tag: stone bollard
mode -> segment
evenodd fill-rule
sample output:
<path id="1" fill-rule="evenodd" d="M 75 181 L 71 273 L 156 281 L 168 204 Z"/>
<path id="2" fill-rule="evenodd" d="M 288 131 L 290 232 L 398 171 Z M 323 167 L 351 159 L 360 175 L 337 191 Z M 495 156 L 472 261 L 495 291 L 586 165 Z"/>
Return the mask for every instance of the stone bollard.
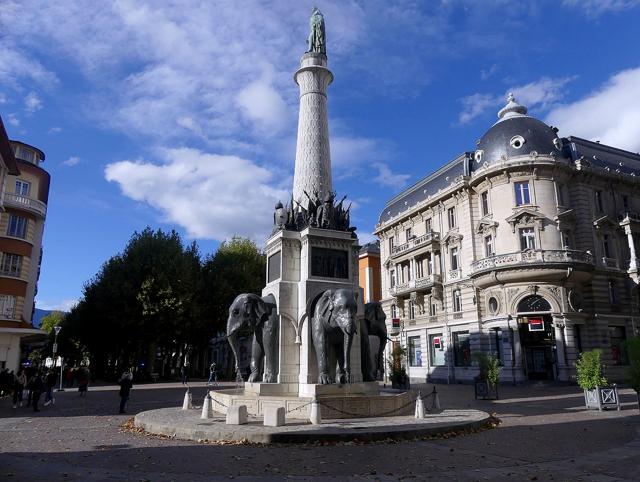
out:
<path id="1" fill-rule="evenodd" d="M 207 395 L 205 396 L 202 408 L 201 419 L 207 419 L 212 418 L 212 399 L 209 393 L 207 391 Z"/>
<path id="2" fill-rule="evenodd" d="M 415 418 L 418 419 L 424 419 L 425 417 L 425 410 L 424 403 L 421 396 L 421 392 L 419 390 L 418 395 L 416 400 L 415 411 Z"/>
<path id="3" fill-rule="evenodd" d="M 311 423 L 315 425 L 318 425 L 322 423 L 321 412 L 321 408 L 316 398 L 314 398 L 310 406 L 310 414 L 309 418 Z"/>
<path id="4" fill-rule="evenodd" d="M 182 410 L 188 410 L 193 408 L 192 403 L 192 395 L 189 389 L 188 388 L 185 394 L 183 403 Z"/>
<path id="5" fill-rule="evenodd" d="M 264 426 L 270 426 L 277 427 L 285 425 L 285 407 L 265 406 L 263 410 L 264 410 Z"/>
<path id="6" fill-rule="evenodd" d="M 226 420 L 226 424 L 231 425 L 240 425 L 247 424 L 248 418 L 247 409 L 246 405 L 233 405 L 227 409 Z"/>

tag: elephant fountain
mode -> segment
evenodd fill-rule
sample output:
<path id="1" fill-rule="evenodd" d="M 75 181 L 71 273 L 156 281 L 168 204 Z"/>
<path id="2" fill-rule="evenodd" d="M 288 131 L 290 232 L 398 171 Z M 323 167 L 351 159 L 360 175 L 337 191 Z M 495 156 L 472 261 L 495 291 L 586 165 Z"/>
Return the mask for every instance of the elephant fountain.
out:
<path id="1" fill-rule="evenodd" d="M 321 295 L 316 304 L 311 321 L 312 338 L 317 358 L 318 368 L 318 384 L 330 384 L 334 382 L 329 369 L 331 349 L 337 360 L 338 368 L 335 379 L 341 384 L 351 382 L 351 371 L 350 354 L 353 338 L 357 331 L 357 321 L 356 317 L 357 307 L 356 294 L 350 289 L 336 289 L 334 290 L 327 290 Z"/>
<path id="2" fill-rule="evenodd" d="M 275 297 L 271 294 L 264 297 L 249 293 L 237 296 L 229 308 L 229 315 L 227 323 L 227 338 L 235 358 L 236 375 L 240 375 L 239 358 L 239 337 L 245 335 L 253 335 L 251 362 L 251 371 L 248 382 L 258 382 L 262 377 L 262 382 L 273 383 L 277 382 L 278 324 L 278 317 Z"/>
<path id="3" fill-rule="evenodd" d="M 384 373 L 384 352 L 388 336 L 385 320 L 386 316 L 379 301 L 365 304 L 365 314 L 364 321 L 361 325 L 361 361 L 363 377 L 363 381 L 375 381 L 379 373 Z M 369 337 L 370 335 L 378 337 L 380 341 L 378 350 L 375 359 L 375 363 L 372 363 L 371 356 L 371 347 Z"/>

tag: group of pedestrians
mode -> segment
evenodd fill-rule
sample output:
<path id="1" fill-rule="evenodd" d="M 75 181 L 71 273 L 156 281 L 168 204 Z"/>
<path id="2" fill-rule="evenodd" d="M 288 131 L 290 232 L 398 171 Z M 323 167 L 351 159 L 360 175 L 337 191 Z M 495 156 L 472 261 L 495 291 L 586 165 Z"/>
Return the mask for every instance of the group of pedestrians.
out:
<path id="1" fill-rule="evenodd" d="M 22 368 L 17 373 L 9 372 L 10 379 L 10 383 L 6 383 L 6 387 L 2 392 L 6 394 L 11 393 L 12 397 L 12 407 L 16 409 L 24 406 L 28 407 L 32 407 L 35 412 L 39 411 L 38 404 L 43 393 L 45 393 L 45 406 L 55 402 L 53 391 L 56 384 L 57 378 L 56 374 L 53 370 L 43 371 L 37 369 L 29 372 Z"/>

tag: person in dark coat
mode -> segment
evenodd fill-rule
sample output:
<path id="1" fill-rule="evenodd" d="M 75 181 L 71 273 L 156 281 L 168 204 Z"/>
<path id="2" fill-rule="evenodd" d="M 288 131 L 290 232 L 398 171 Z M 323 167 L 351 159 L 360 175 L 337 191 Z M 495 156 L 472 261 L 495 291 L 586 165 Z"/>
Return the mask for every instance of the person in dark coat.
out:
<path id="1" fill-rule="evenodd" d="M 39 412 L 38 406 L 39 400 L 44 389 L 45 385 L 40 372 L 36 372 L 36 373 L 33 377 L 31 384 L 32 398 L 33 412 Z"/>
<path id="2" fill-rule="evenodd" d="M 122 376 L 119 382 L 120 387 L 119 394 L 121 400 L 119 413 L 122 414 L 126 413 L 125 409 L 127 401 L 128 401 L 132 387 L 132 372 L 128 371 L 122 374 Z"/>
<path id="3" fill-rule="evenodd" d="M 46 390 L 45 401 L 44 405 L 46 406 L 52 403 L 55 403 L 55 399 L 53 394 L 57 379 L 56 373 L 52 370 L 49 370 L 46 376 L 44 381 Z"/>
<path id="4" fill-rule="evenodd" d="M 81 396 L 86 396 L 88 389 L 90 375 L 89 370 L 85 367 L 81 367 L 78 373 L 78 390 Z"/>

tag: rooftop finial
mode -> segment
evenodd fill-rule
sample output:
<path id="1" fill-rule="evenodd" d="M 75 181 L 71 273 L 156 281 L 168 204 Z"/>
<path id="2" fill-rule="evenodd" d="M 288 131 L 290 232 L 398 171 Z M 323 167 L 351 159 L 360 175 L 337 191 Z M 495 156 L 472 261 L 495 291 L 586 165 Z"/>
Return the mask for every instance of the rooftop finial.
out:
<path id="1" fill-rule="evenodd" d="M 523 116 L 527 114 L 527 107 L 522 105 L 518 104 L 513 93 L 510 92 L 507 97 L 507 104 L 498 112 L 498 116 L 500 120 L 508 119 L 509 118 Z"/>

